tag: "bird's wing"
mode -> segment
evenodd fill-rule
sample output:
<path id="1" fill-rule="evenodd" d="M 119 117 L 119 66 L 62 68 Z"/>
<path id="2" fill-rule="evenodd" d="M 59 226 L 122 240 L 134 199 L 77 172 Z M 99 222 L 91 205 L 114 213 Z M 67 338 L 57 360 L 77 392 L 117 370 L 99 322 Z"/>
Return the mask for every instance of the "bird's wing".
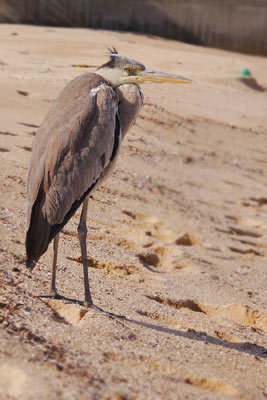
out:
<path id="1" fill-rule="evenodd" d="M 70 209 L 73 203 L 80 198 L 86 191 L 99 177 L 109 162 L 113 152 L 116 118 L 118 103 L 117 96 L 111 87 L 98 74 L 85 74 L 71 81 L 61 93 L 40 127 L 33 148 L 32 158 L 28 176 L 27 193 L 28 210 L 27 227 L 31 224 L 31 209 L 38 200 L 38 193 L 42 190 L 44 194 L 42 212 L 50 225 L 60 224 Z"/>

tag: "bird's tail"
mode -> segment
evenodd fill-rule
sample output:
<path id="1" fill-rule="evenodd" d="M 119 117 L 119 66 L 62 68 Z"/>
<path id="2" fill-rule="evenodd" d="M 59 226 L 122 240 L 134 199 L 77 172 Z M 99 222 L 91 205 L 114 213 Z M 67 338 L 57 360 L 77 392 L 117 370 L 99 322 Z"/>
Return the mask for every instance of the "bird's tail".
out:
<path id="1" fill-rule="evenodd" d="M 32 208 L 30 223 L 29 228 L 26 234 L 26 239 L 25 243 L 27 260 L 26 261 L 26 266 L 32 270 L 39 259 L 46 251 L 50 242 L 49 238 L 50 234 L 51 226 L 48 222 L 43 212 L 44 197 L 44 193 L 40 191 L 34 204 Z"/>
<path id="2" fill-rule="evenodd" d="M 35 266 L 36 263 L 32 260 L 26 259 L 26 267 L 31 270 L 33 270 Z"/>

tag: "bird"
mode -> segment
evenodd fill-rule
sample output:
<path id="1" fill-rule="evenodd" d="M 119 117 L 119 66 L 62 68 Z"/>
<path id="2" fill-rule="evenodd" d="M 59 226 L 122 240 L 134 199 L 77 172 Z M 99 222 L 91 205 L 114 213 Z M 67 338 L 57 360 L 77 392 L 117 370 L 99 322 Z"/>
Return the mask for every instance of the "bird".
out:
<path id="1" fill-rule="evenodd" d="M 60 298 L 56 288 L 56 274 L 59 239 L 60 232 L 81 205 L 82 206 L 78 230 L 84 279 L 84 306 L 89 307 L 94 307 L 89 284 L 88 269 L 87 247 L 86 243 L 87 231 L 86 222 L 89 199 L 93 192 L 105 181 L 115 168 L 122 140 L 127 132 L 135 122 L 143 103 L 143 96 L 139 85 L 146 82 L 161 83 L 165 82 L 178 83 L 191 83 L 190 79 L 175 75 L 147 69 L 142 63 L 118 53 L 113 47 L 108 54 L 109 59 L 93 73 L 85 73 L 78 76 L 68 83 L 60 93 L 41 124 L 33 141 L 31 157 L 27 178 L 26 193 L 26 266 L 32 270 L 42 255 L 47 251 L 49 245 L 53 240 L 53 255 L 51 279 L 49 297 Z"/>

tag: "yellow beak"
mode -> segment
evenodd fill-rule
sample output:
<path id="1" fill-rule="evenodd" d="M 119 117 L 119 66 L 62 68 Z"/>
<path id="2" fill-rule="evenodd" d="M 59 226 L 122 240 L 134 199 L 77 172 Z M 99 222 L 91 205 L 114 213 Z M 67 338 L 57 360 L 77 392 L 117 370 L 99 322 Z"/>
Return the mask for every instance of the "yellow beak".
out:
<path id="1" fill-rule="evenodd" d="M 150 70 L 145 69 L 145 70 L 140 72 L 135 78 L 136 78 L 136 83 L 150 82 L 161 83 L 192 83 L 193 81 L 187 78 L 180 76 L 172 74 Z"/>

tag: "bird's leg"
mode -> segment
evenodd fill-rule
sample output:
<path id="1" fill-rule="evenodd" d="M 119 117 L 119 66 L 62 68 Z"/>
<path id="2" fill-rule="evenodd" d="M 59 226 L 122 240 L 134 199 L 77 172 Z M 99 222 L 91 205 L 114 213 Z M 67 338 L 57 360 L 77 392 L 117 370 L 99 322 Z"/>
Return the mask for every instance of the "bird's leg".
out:
<path id="1" fill-rule="evenodd" d="M 55 297 L 57 296 L 56 285 L 56 271 L 57 261 L 58 249 L 59 237 L 59 233 L 54 237 L 53 246 L 53 251 L 54 249 L 53 256 L 52 275 L 51 279 L 50 294 L 51 296 Z"/>
<path id="2" fill-rule="evenodd" d="M 81 250 L 83 267 L 84 277 L 85 299 L 85 306 L 89 307 L 93 305 L 93 303 L 90 291 L 88 275 L 88 267 L 87 248 L 86 243 L 87 231 L 86 222 L 88 203 L 88 196 L 84 201 L 79 224 L 78 228 L 78 232 Z"/>

